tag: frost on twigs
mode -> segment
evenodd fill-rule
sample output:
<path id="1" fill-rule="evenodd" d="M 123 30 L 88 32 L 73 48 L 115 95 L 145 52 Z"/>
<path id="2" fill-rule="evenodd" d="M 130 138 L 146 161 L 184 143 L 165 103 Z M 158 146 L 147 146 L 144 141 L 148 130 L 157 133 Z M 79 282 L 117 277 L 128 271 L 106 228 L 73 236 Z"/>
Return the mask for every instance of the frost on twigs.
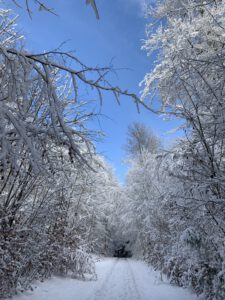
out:
<path id="1" fill-rule="evenodd" d="M 224 219 L 225 187 L 224 181 L 225 159 L 225 113 L 225 94 L 224 90 L 225 74 L 224 70 L 225 52 L 225 37 L 224 33 L 225 25 L 225 1 L 212 1 L 192 0 L 188 1 L 170 0 L 163 1 L 159 0 L 149 12 L 152 18 L 152 23 L 147 28 L 147 37 L 143 47 L 149 55 L 156 54 L 157 58 L 151 72 L 147 73 L 142 83 L 143 89 L 142 98 L 149 101 L 152 108 L 157 107 L 158 112 L 167 117 L 179 119 L 182 138 L 162 156 L 162 162 L 165 166 L 163 173 L 166 175 L 166 180 L 156 184 L 157 188 L 162 187 L 165 193 L 156 206 L 159 220 L 154 224 L 156 213 L 150 221 L 153 225 L 143 226 L 149 234 L 142 236 L 146 241 L 147 257 L 150 262 L 167 274 L 171 282 L 181 286 L 190 287 L 198 294 L 202 294 L 206 300 L 216 299 L 221 300 L 225 298 L 224 278 L 224 266 L 225 258 L 224 244 L 225 226 Z M 151 188 L 154 181 L 145 182 L 143 190 L 147 190 Z M 143 171 L 143 182 L 147 177 L 147 171 Z M 137 184 L 141 190 L 142 184 Z M 149 192 L 146 198 L 150 199 Z M 137 194 L 135 189 L 134 198 Z"/>
<path id="2" fill-rule="evenodd" d="M 51 162 L 51 158 L 48 156 L 49 150 L 55 147 L 62 147 L 67 150 L 72 161 L 75 159 L 83 163 L 88 164 L 85 158 L 85 152 L 93 152 L 93 147 L 90 141 L 88 132 L 85 127 L 85 122 L 92 117 L 93 113 L 85 112 L 85 102 L 79 95 L 79 87 L 91 90 L 102 101 L 104 91 L 113 93 L 118 101 L 121 94 L 130 96 L 137 100 L 135 96 L 122 91 L 117 87 L 113 87 L 106 79 L 107 73 L 111 70 L 108 68 L 91 68 L 86 66 L 70 53 L 65 53 L 58 50 L 48 52 L 41 54 L 32 54 L 16 46 L 19 37 L 15 34 L 13 27 L 15 22 L 9 19 L 5 11 L 2 17 L 3 31 L 1 37 L 0 53 L 1 65 L 1 89 L 0 93 L 1 121 L 1 161 L 3 172 L 7 169 L 7 165 L 11 164 L 14 169 L 18 170 L 18 163 L 21 158 L 28 159 L 33 171 L 37 173 L 50 171 L 47 167 Z"/>
<path id="3" fill-rule="evenodd" d="M 104 92 L 111 92 L 118 101 L 120 95 L 130 96 L 136 100 L 135 96 L 110 85 L 106 77 L 111 68 L 91 68 L 82 63 L 73 54 L 64 52 L 59 49 L 43 53 L 30 53 L 23 47 L 24 39 L 15 32 L 15 21 L 7 10 L 0 10 L 0 297 L 7 297 L 31 287 L 32 280 L 43 280 L 54 274 L 72 274 L 77 277 L 95 277 L 94 265 L 89 253 L 97 248 L 107 252 L 109 241 L 107 229 L 109 213 L 104 204 L 112 199 L 111 191 L 117 188 L 104 161 L 96 155 L 93 141 L 96 136 L 86 125 L 95 115 L 88 107 L 89 100 L 95 98 L 102 101 Z"/>
<path id="4" fill-rule="evenodd" d="M 11 0 L 15 5 L 21 8 L 21 7 L 25 6 L 26 10 L 30 17 L 32 16 L 32 8 L 34 4 L 36 9 L 36 7 L 37 7 L 39 11 L 44 11 L 56 15 L 56 14 L 53 8 L 49 7 L 45 0 L 25 0 L 21 1 L 15 0 Z"/>
<path id="5" fill-rule="evenodd" d="M 57 15 L 53 8 L 49 7 L 45 0 L 23 0 L 22 2 L 17 0 L 11 0 L 16 6 L 21 7 L 25 6 L 26 10 L 30 17 L 32 16 L 32 10 L 34 5 L 36 9 L 37 7 L 39 11 L 42 11 L 54 14 L 55 15 Z M 96 18 L 98 19 L 100 18 L 97 6 L 95 0 L 86 0 L 86 4 L 88 5 L 89 4 L 91 5 L 94 11 Z M 79 1 L 83 1 L 85 0 L 81 0 Z"/>

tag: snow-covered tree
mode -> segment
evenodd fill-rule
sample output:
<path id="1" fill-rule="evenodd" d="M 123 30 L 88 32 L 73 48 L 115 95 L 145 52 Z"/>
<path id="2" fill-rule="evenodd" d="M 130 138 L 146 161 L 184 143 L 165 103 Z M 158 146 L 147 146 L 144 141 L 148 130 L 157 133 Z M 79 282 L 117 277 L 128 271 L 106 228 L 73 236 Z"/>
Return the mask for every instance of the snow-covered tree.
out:
<path id="1" fill-rule="evenodd" d="M 151 17 L 162 21 L 153 25 L 149 25 L 147 31 L 147 39 L 144 45 L 149 54 L 157 53 L 158 59 L 152 71 L 146 75 L 144 81 L 143 100 L 149 97 L 153 109 L 158 106 L 159 99 L 162 107 L 158 111 L 167 116 L 180 118 L 184 132 L 184 137 L 172 151 L 172 163 L 167 170 L 177 183 L 177 187 L 173 186 L 170 192 L 170 197 L 174 214 L 170 214 L 176 225 L 171 226 L 174 233 L 174 239 L 171 245 L 173 258 L 170 262 L 170 275 L 172 280 L 179 284 L 192 286 L 197 293 L 203 293 L 206 299 L 223 299 L 225 294 L 223 285 L 224 281 L 224 202 L 225 196 L 224 173 L 224 69 L 224 32 L 225 21 L 224 17 L 225 7 L 224 1 L 172 1 L 158 1 L 154 8 L 149 10 Z"/>
<path id="2" fill-rule="evenodd" d="M 123 216 L 121 219 L 125 221 L 121 227 L 130 239 L 133 246 L 133 254 L 143 256 L 147 259 L 149 252 L 153 252 L 153 249 L 150 250 L 150 240 L 153 240 L 154 233 L 153 222 L 166 223 L 163 219 L 164 217 L 160 212 L 160 207 L 164 198 L 165 191 L 161 183 L 166 178 L 161 167 L 160 147 L 159 149 L 160 141 L 149 128 L 142 124 L 136 123 L 128 128 L 128 143 L 127 147 L 132 156 L 129 160 L 129 170 L 126 179 L 125 185 L 123 189 L 123 203 L 120 212 Z"/>
<path id="3" fill-rule="evenodd" d="M 136 122 L 131 124 L 128 127 L 127 138 L 127 142 L 125 148 L 127 152 L 128 155 L 134 158 L 139 156 L 140 157 L 146 153 L 146 152 L 155 153 L 159 150 L 160 144 L 159 138 L 145 125 L 141 123 Z"/>
<path id="4" fill-rule="evenodd" d="M 105 93 L 111 92 L 118 101 L 120 95 L 130 96 L 135 102 L 139 101 L 136 96 L 111 85 L 106 76 L 111 68 L 88 67 L 70 52 L 64 52 L 60 49 L 41 53 L 32 53 L 27 50 L 25 38 L 16 31 L 16 19 L 11 11 L 0 8 L 0 130 L 0 232 L 0 297 L 6 297 L 20 290 L 28 288 L 33 279 L 44 279 L 54 273 L 67 274 L 70 270 L 74 276 L 83 276 L 87 273 L 94 275 L 93 262 L 89 254 L 94 251 L 107 252 L 110 245 L 110 239 L 108 225 L 111 206 L 113 199 L 112 195 L 117 186 L 112 174 L 101 159 L 96 156 L 94 142 L 96 135 L 86 125 L 95 115 L 88 107 L 90 94 L 101 102 Z M 30 3 L 37 4 L 41 10 L 51 11 L 44 2 L 35 0 L 23 2 L 29 14 L 31 14 Z M 5 2 L 4 8 L 10 2 Z M 101 243 L 104 238 L 104 248 Z M 95 2 L 89 1 L 93 6 Z"/>

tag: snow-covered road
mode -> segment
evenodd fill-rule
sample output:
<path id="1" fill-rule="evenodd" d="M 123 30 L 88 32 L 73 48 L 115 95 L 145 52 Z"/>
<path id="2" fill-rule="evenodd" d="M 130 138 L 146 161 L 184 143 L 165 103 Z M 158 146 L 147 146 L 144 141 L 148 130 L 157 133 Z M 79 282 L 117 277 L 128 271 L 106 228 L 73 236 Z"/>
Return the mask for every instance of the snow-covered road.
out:
<path id="1" fill-rule="evenodd" d="M 197 300 L 198 298 L 189 292 L 190 291 L 172 286 L 165 282 L 160 281 L 160 277 L 158 273 L 154 271 L 143 263 L 138 261 L 126 259 L 118 259 L 108 258 L 97 262 L 97 267 L 98 281 L 81 281 L 70 278 L 63 278 L 55 277 L 42 283 L 39 283 L 33 292 L 29 291 L 21 295 L 14 297 L 13 300 Z"/>

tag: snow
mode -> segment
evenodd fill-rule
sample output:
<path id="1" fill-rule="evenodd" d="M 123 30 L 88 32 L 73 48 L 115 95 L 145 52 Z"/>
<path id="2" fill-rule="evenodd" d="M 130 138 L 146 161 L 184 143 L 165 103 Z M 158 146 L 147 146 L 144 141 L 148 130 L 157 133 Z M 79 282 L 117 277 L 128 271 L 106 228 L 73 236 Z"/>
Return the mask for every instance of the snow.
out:
<path id="1" fill-rule="evenodd" d="M 195 300 L 199 299 L 188 290 L 172 286 L 165 281 L 160 281 L 160 274 L 142 262 L 129 259 L 103 258 L 96 263 L 96 269 L 98 276 L 98 280 L 94 281 L 83 281 L 75 279 L 55 277 L 42 283 L 38 283 L 33 291 L 28 291 L 20 295 L 14 297 L 13 300 L 86 300 L 167 300 Z"/>

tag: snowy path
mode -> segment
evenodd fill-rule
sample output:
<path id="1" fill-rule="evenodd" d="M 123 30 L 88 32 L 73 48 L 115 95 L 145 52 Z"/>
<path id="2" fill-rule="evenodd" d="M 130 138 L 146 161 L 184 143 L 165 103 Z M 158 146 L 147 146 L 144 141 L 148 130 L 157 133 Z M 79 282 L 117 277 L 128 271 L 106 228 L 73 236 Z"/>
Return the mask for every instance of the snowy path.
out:
<path id="1" fill-rule="evenodd" d="M 13 300 L 197 300 L 198 298 L 186 290 L 172 286 L 167 283 L 160 282 L 158 273 L 152 270 L 144 264 L 144 263 L 132 260 L 107 258 L 97 263 L 98 281 L 80 281 L 69 278 L 62 278 L 56 277 L 43 283 L 38 283 L 37 287 L 32 293 L 31 291 L 27 292 L 22 295 L 14 297 Z"/>

